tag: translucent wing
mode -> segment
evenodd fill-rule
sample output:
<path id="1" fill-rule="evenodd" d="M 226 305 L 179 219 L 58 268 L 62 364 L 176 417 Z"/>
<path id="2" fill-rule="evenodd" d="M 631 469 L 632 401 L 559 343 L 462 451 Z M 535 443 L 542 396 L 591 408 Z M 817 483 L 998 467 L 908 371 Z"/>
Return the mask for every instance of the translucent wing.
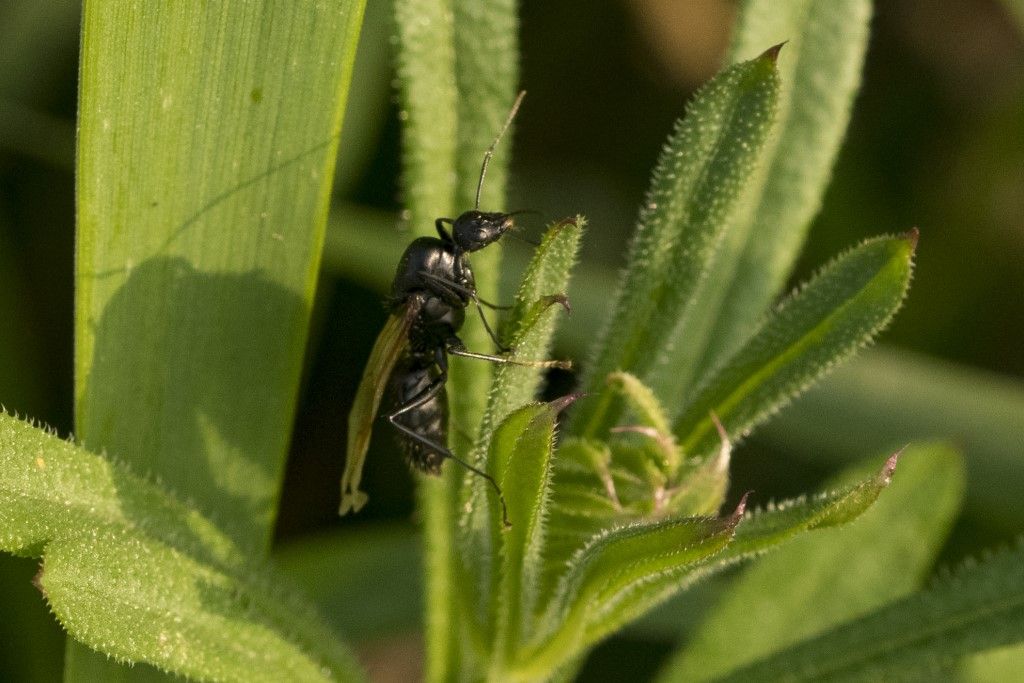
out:
<path id="1" fill-rule="evenodd" d="M 407 345 L 409 329 L 418 312 L 418 304 L 411 303 L 401 312 L 390 316 L 376 341 L 362 376 L 349 417 L 346 463 L 341 482 L 341 498 L 339 514 L 344 515 L 350 511 L 357 512 L 364 506 L 368 499 L 367 495 L 358 489 L 373 426 L 388 379 Z"/>

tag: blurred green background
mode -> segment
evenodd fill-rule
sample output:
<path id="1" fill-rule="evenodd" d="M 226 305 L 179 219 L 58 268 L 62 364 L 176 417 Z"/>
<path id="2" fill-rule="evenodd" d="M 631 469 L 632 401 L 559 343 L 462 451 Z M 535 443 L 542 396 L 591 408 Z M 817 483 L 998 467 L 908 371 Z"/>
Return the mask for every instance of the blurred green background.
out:
<path id="1" fill-rule="evenodd" d="M 801 280 L 832 255 L 868 236 L 920 227 L 921 239 L 911 297 L 882 342 L 1002 376 L 992 381 L 1014 393 L 1024 385 L 1024 36 L 1008 0 L 891 0 L 877 5 L 863 86 L 831 186 L 793 281 Z M 720 67 L 735 7 L 725 0 L 620 0 L 605 2 L 523 0 L 521 14 L 522 84 L 530 93 L 517 121 L 510 206 L 539 212 L 523 219 L 535 235 L 550 220 L 582 212 L 590 224 L 582 262 L 587 268 L 613 274 L 621 261 L 659 146 L 690 95 Z M 4 0 L 0 5 L 0 401 L 8 410 L 46 422 L 63 434 L 71 433 L 74 210 L 74 145 L 79 5 L 65 0 Z M 388 277 L 392 264 L 367 264 L 363 273 L 339 273 L 328 257 L 318 296 L 278 530 L 282 543 L 338 529 L 373 543 L 373 529 L 383 521 L 412 528 L 412 479 L 386 438 L 378 438 L 363 480 L 373 503 L 356 519 L 335 516 L 346 416 L 364 361 L 386 315 L 369 271 Z M 336 185 L 337 206 L 376 209 L 365 214 L 366 234 L 401 240 L 398 122 L 389 63 L 389 1 L 370 2 L 346 121 Z M 1 557 L 0 680 L 53 680 L 60 672 L 61 635 L 29 580 L 36 569 L 34 562 Z M 811 490 L 836 467 L 832 457 L 792 459 L 782 438 L 758 435 L 735 452 L 736 492 L 754 488 L 764 501 Z M 1020 518 L 990 519 L 976 515 L 961 521 L 943 557 L 945 563 L 1008 539 L 1021 529 Z M 614 674 L 620 652 L 655 662 L 669 645 L 634 634 L 602 646 L 588 668 Z M 552 377 L 552 394 L 572 387 L 570 374 Z M 836 450 L 855 451 L 857 435 L 846 432 Z M 946 389 L 951 402 L 971 387 L 952 382 Z M 398 640 L 398 651 L 417 658 L 415 641 Z M 564 342 L 557 355 L 579 356 L 580 350 Z"/>

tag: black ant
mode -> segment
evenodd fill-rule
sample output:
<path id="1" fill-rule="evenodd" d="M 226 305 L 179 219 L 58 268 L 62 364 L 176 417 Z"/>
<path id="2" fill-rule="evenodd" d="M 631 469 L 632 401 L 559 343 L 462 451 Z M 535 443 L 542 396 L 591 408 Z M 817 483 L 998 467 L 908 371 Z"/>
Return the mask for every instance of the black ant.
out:
<path id="1" fill-rule="evenodd" d="M 570 367 L 567 361 L 531 361 L 468 351 L 457 334 L 464 322 L 466 307 L 474 303 L 486 330 L 500 352 L 511 351 L 502 345 L 488 323 L 482 307 L 503 308 L 482 300 L 477 293 L 473 274 L 467 255 L 494 243 L 513 227 L 513 213 L 479 211 L 481 192 L 487 168 L 495 148 L 513 121 L 526 92 L 519 93 L 499 134 L 485 153 L 478 182 L 474 208 L 453 219 L 440 217 L 434 222 L 438 237 L 418 237 L 406 248 L 398 264 L 389 299 L 390 318 L 378 338 L 364 374 L 349 419 L 348 455 L 342 482 L 341 514 L 360 509 L 368 498 L 357 488 L 373 422 L 380 402 L 384 381 L 389 376 L 398 407 L 386 417 L 399 433 L 409 465 L 425 473 L 437 476 L 445 459 L 451 459 L 489 482 L 498 495 L 506 527 L 509 523 L 502 490 L 492 476 L 454 455 L 447 446 L 448 409 L 446 391 L 449 355 L 535 367 Z"/>

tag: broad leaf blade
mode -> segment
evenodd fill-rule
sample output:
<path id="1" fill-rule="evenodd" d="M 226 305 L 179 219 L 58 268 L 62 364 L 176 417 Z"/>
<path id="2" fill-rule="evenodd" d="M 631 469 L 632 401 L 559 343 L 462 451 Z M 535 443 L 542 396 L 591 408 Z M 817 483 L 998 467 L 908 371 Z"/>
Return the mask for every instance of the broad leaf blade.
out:
<path id="1" fill-rule="evenodd" d="M 296 395 L 342 113 L 362 11 L 359 0 L 348 0 L 330 5 L 255 3 L 221 5 L 87 2 L 84 15 L 79 129 L 76 342 L 76 426 L 82 440 L 155 473 L 243 532 L 240 539 L 259 547 L 268 544 Z"/>
<path id="2" fill-rule="evenodd" d="M 910 447 L 900 458 L 900 470 L 887 492 L 853 524 L 804 536 L 760 560 L 744 572 L 661 676 L 661 681 L 706 681 L 714 678 L 914 591 L 929 570 L 959 508 L 964 488 L 963 458 L 947 446 Z"/>
<path id="3" fill-rule="evenodd" d="M 203 679 L 250 681 L 255 671 L 269 679 L 360 678 L 354 659 L 304 599 L 289 592 L 274 571 L 251 562 L 242 548 L 213 523 L 157 486 L 136 476 L 126 468 L 6 415 L 0 417 L 0 550 L 43 558 L 42 588 L 53 610 L 73 637 L 120 660 L 151 663 L 166 670 Z"/>
<path id="4" fill-rule="evenodd" d="M 766 146 L 762 160 L 749 183 L 715 260 L 714 272 L 664 366 L 665 372 L 654 373 L 651 379 L 660 392 L 681 392 L 699 380 L 750 334 L 783 287 L 804 242 L 811 221 L 819 209 L 849 118 L 854 95 L 859 87 L 871 13 L 871 0 L 835 0 L 825 3 L 808 0 L 781 3 L 770 0 L 748 0 L 742 4 L 730 52 L 729 62 L 752 58 L 767 45 L 787 41 L 777 63 L 781 83 L 776 127 Z"/>
<path id="5" fill-rule="evenodd" d="M 244 544 L 263 550 L 269 543 L 298 386 L 345 99 L 363 10 L 363 0 L 346 0 L 328 5 L 259 2 L 226 5 L 86 2 L 83 15 L 77 163 L 77 234 L 75 392 L 76 430 L 85 443 L 130 461 L 140 470 L 156 474 L 210 512 Z M 78 649 L 68 649 L 70 673 Z"/>
<path id="6" fill-rule="evenodd" d="M 612 312 L 592 356 L 583 386 L 596 395 L 581 402 L 574 420 L 574 431 L 580 436 L 603 438 L 605 430 L 615 424 L 620 410 L 614 397 L 604 389 L 605 376 L 620 369 L 644 378 L 656 358 L 652 350 L 663 350 L 674 328 L 694 301 L 709 273 L 712 258 L 740 193 L 751 174 L 772 122 L 778 85 L 775 63 L 779 48 L 773 48 L 758 58 L 726 69 L 700 91 L 669 139 L 656 166 Z"/>
<path id="7" fill-rule="evenodd" d="M 981 563 L 972 563 L 926 590 L 894 603 L 718 680 L 748 683 L 760 681 L 828 681 L 933 680 L 961 657 L 976 652 L 1024 641 L 1024 549 L 1018 547 Z"/>
<path id="8" fill-rule="evenodd" d="M 915 231 L 905 236 L 870 240 L 836 259 L 780 306 L 777 310 L 745 344 L 697 393 L 675 424 L 675 432 L 684 451 L 691 456 L 703 456 L 717 447 L 719 439 L 711 414 L 717 415 L 732 437 L 744 434 L 786 403 L 835 365 L 872 339 L 889 321 L 901 304 L 908 287 L 917 235 Z"/>

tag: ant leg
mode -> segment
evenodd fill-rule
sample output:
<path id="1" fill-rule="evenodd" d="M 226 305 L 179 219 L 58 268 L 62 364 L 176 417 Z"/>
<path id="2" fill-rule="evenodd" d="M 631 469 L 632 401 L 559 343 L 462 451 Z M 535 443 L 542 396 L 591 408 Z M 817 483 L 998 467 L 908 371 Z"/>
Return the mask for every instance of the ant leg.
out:
<path id="1" fill-rule="evenodd" d="M 503 523 L 506 528 L 511 526 L 503 493 L 500 487 L 492 476 L 458 457 L 446 447 L 426 437 L 398 421 L 399 416 L 421 406 L 436 396 L 444 385 L 446 380 L 446 373 L 442 368 L 442 374 L 417 396 L 387 416 L 389 422 L 407 437 L 417 442 L 446 459 L 451 459 L 470 471 L 487 480 L 494 489 L 501 504 Z"/>
<path id="2" fill-rule="evenodd" d="M 474 302 L 484 327 L 488 334 L 499 351 L 499 352 L 504 353 L 510 352 L 512 349 L 501 342 L 491 327 L 483 310 L 479 299 L 474 298 Z"/>
<path id="3" fill-rule="evenodd" d="M 449 218 L 442 218 L 435 219 L 435 227 L 438 234 L 441 239 L 446 242 L 454 242 L 451 236 L 444 227 L 444 224 L 453 225 L 453 219 Z"/>
<path id="4" fill-rule="evenodd" d="M 479 298 L 474 290 L 426 271 L 420 271 L 419 275 L 432 283 L 439 289 L 454 299 L 460 294 L 473 301 L 489 336 L 500 352 L 508 352 L 512 349 L 503 344 L 491 327 L 481 307 L 482 303 L 492 308 L 509 309 L 513 307 L 500 307 L 484 302 Z"/>
<path id="5" fill-rule="evenodd" d="M 444 458 L 453 460 L 468 470 L 488 481 L 495 491 L 502 509 L 503 526 L 507 527 L 511 526 L 508 516 L 506 503 L 501 488 L 493 477 L 489 474 L 456 456 L 447 448 L 425 437 L 397 421 L 397 413 L 393 413 L 387 417 L 394 427 L 410 438 L 439 454 Z"/>
<path id="6" fill-rule="evenodd" d="M 532 360 L 527 360 L 477 353 L 469 351 L 461 347 L 461 343 L 457 346 L 448 345 L 447 352 L 451 355 L 490 361 L 490 362 L 528 367 L 572 369 L 571 361 L 550 360 L 546 361 Z"/>

